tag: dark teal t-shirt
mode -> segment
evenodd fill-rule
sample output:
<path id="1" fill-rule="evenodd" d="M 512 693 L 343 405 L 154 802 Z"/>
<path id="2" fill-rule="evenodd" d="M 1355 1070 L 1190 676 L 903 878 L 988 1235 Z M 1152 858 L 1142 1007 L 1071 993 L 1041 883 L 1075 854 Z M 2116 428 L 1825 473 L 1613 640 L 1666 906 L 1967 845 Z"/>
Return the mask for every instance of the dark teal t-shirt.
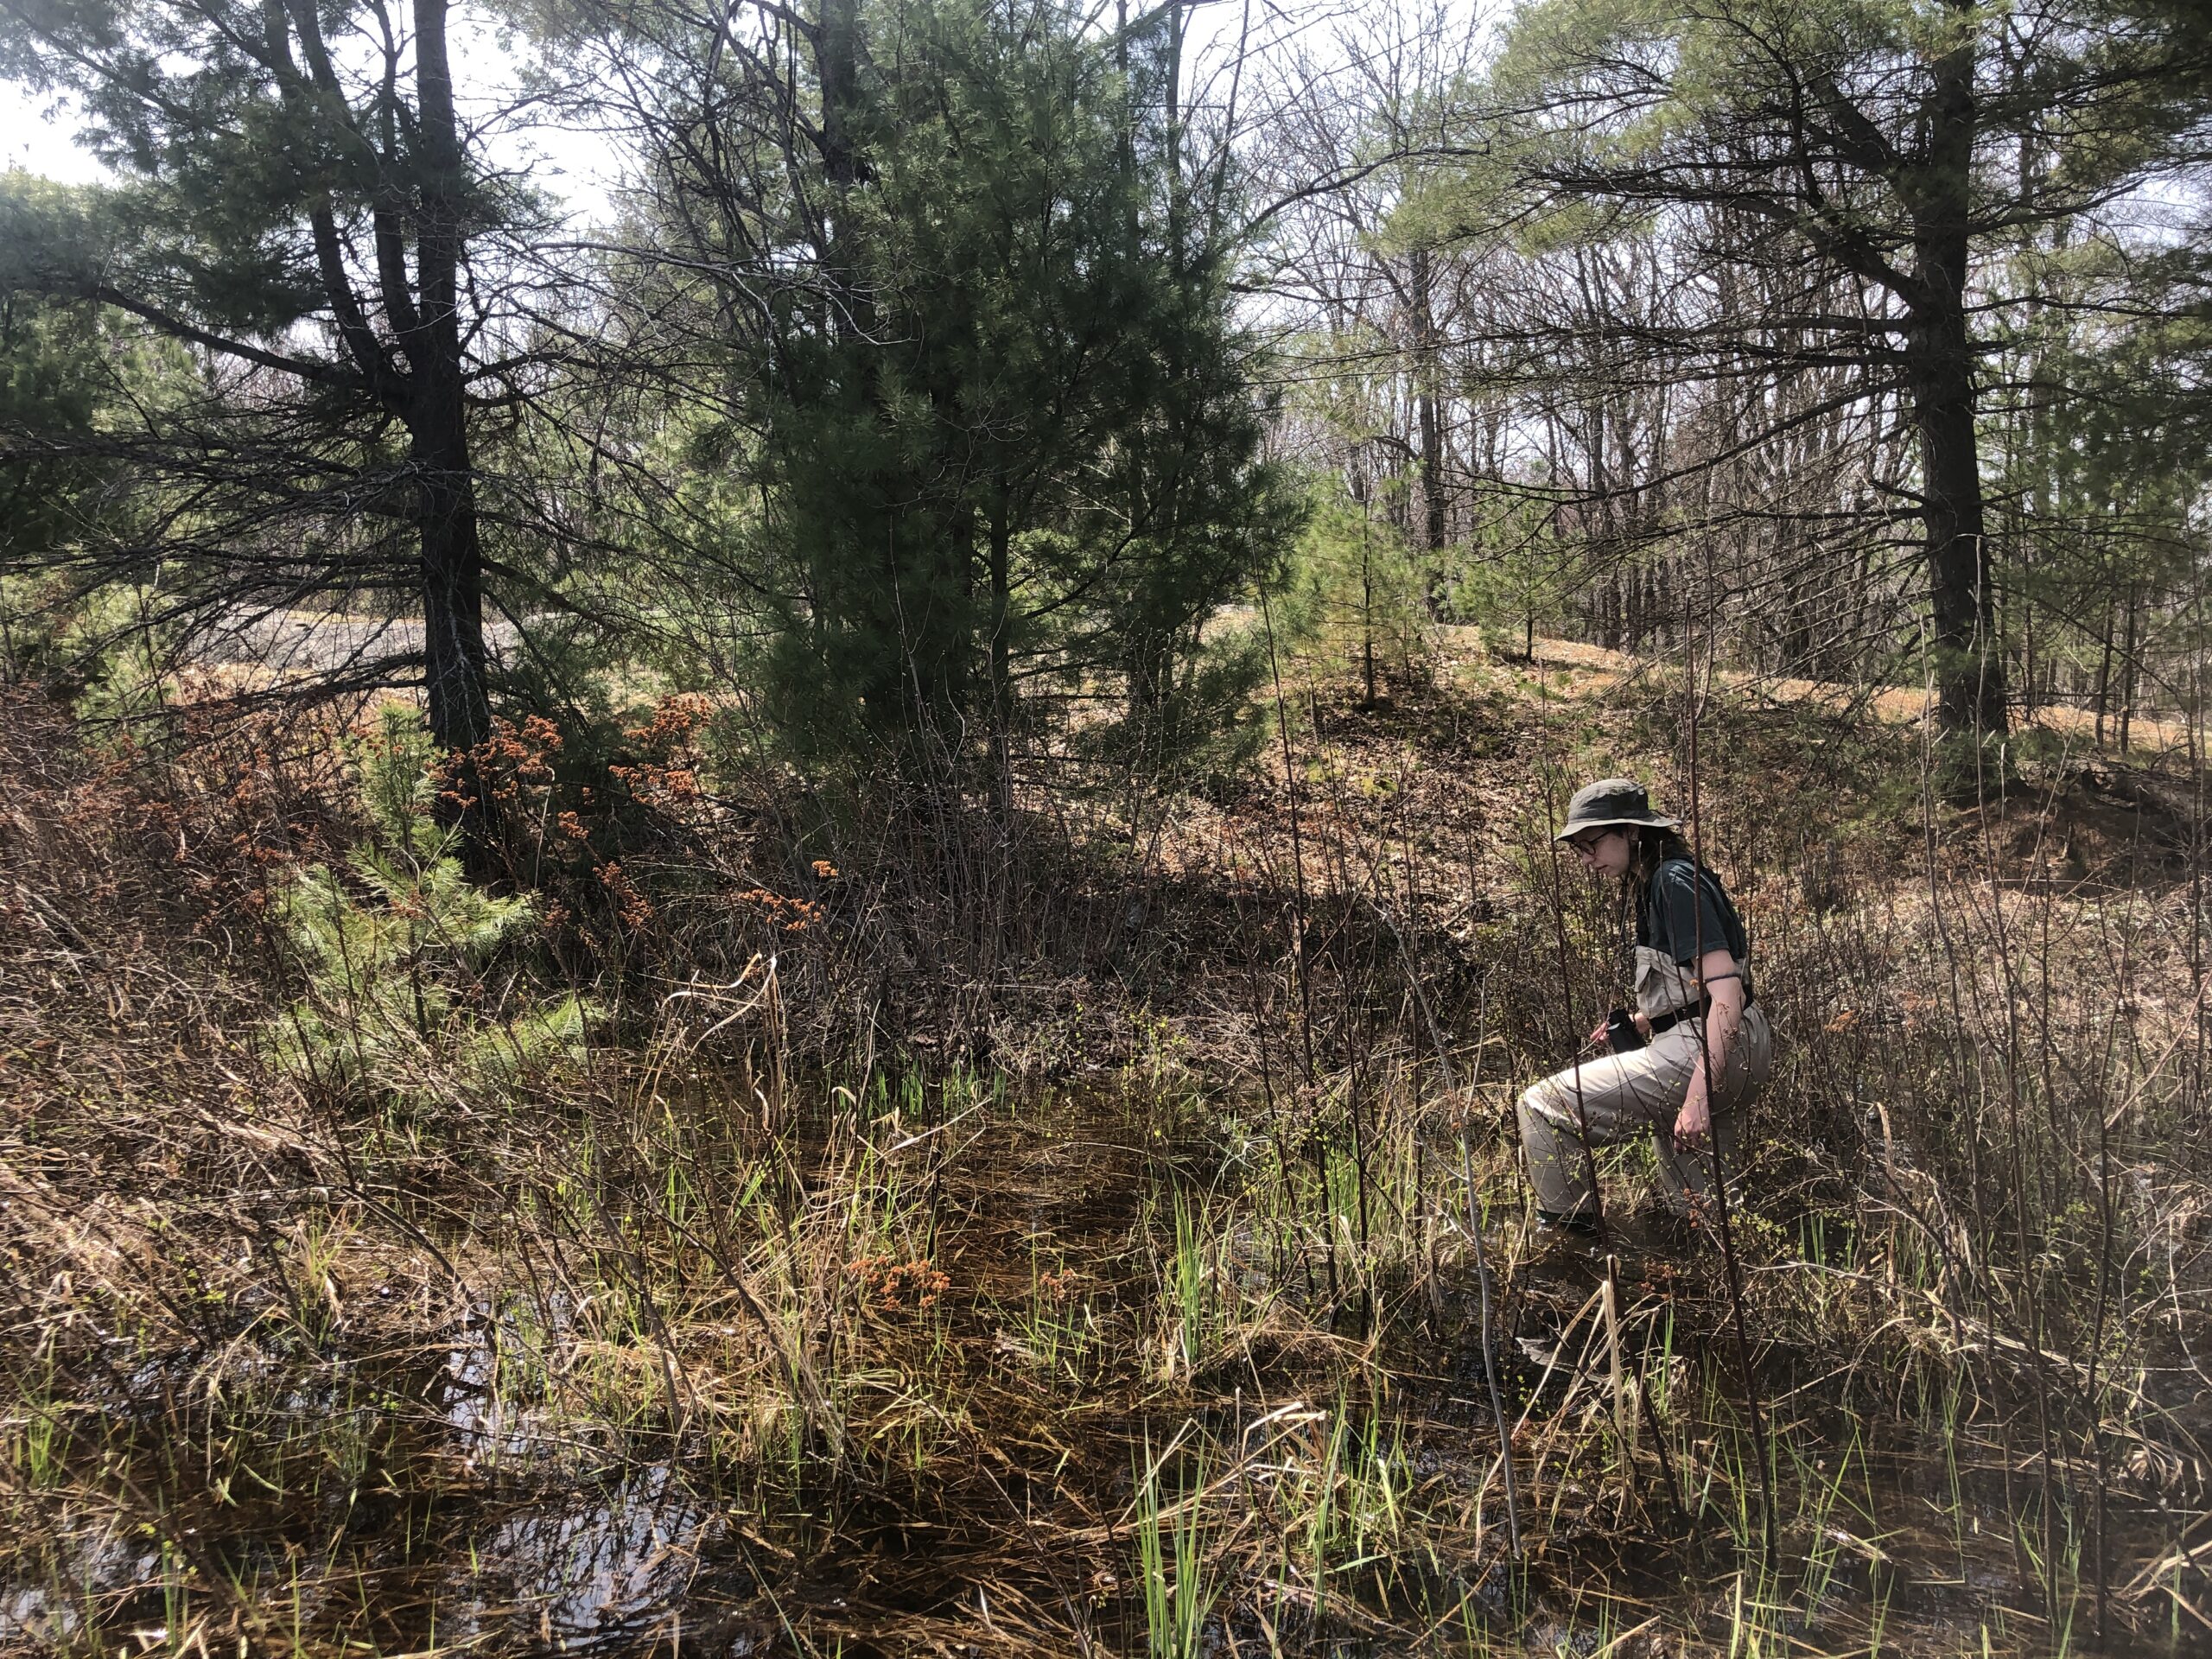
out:
<path id="1" fill-rule="evenodd" d="M 1663 861 L 1652 874 L 1637 915 L 1637 943 L 1659 950 L 1677 963 L 1694 967 L 1701 951 L 1725 947 L 1740 965 L 1748 960 L 1748 940 L 1745 927 L 1716 876 L 1685 858 Z"/>

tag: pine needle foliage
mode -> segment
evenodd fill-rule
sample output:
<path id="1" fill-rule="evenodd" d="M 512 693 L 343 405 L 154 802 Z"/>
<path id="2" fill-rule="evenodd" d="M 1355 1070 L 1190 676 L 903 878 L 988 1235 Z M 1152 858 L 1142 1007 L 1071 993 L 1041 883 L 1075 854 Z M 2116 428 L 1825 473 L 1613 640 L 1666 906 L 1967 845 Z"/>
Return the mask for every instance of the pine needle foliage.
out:
<path id="1" fill-rule="evenodd" d="M 374 830 L 338 867 L 314 866 L 298 876 L 279 902 L 280 932 L 304 974 L 308 990 L 270 1029 L 277 1065 L 322 1089 L 392 1103 L 454 1096 L 493 1085 L 512 1085 L 580 1054 L 589 1006 L 573 992 L 543 1001 L 529 997 L 516 974 L 495 989 L 490 970 L 533 934 L 539 915 L 531 896 L 496 894 L 470 883 L 457 855 L 458 834 L 435 823 L 430 739 L 410 710 L 392 707 L 359 751 L 363 800 Z"/>
<path id="2" fill-rule="evenodd" d="M 835 9 L 836 26 L 798 26 L 757 58 L 697 51 L 658 8 L 626 9 L 601 26 L 664 94 L 647 112 L 653 214 L 676 245 L 648 258 L 678 321 L 697 306 L 700 271 L 732 272 L 689 348 L 719 366 L 716 416 L 700 423 L 684 454 L 686 569 L 732 572 L 728 655 L 785 745 L 810 764 L 899 754 L 927 771 L 1074 734 L 1088 749 L 1160 770 L 1191 757 L 1233 724 L 1264 662 L 1253 639 L 1217 624 L 1283 572 L 1301 509 L 1287 474 L 1264 454 L 1269 404 L 1261 342 L 1235 315 L 1236 179 L 1193 159 L 1179 97 L 1180 35 L 1168 12 L 1107 39 L 1066 0 L 884 0 Z M 818 137 L 757 118 L 760 108 L 818 111 Z"/>

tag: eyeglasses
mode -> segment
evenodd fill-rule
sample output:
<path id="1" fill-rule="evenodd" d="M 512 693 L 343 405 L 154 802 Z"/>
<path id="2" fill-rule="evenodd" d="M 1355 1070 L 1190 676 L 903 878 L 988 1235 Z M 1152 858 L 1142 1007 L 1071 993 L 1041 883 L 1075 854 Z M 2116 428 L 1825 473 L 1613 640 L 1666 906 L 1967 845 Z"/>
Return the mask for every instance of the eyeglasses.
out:
<path id="1" fill-rule="evenodd" d="M 1585 856 L 1593 855 L 1597 848 L 1605 837 L 1616 832 L 1609 827 L 1580 832 L 1568 838 L 1568 845 Z"/>

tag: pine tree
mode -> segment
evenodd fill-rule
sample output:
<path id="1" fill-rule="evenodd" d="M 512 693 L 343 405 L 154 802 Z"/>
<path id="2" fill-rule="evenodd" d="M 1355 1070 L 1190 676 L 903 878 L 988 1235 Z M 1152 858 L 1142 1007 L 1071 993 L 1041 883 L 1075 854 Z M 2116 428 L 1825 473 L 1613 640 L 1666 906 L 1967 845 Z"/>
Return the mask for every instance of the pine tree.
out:
<path id="1" fill-rule="evenodd" d="M 101 513 L 100 488 L 107 470 L 70 450 L 84 448 L 105 411 L 109 379 L 101 331 L 90 307 L 49 303 L 29 293 L 0 292 L 0 674 L 12 679 L 43 655 L 54 630 L 41 594 L 19 572 L 76 535 Z"/>
<path id="2" fill-rule="evenodd" d="M 487 572 L 473 427 L 488 395 L 512 406 L 530 368 L 521 332 L 498 321 L 503 294 L 525 203 L 488 177 L 455 111 L 447 0 L 416 0 L 397 18 L 382 3 L 243 5 L 226 0 L 11 0 L 0 23 L 0 71 L 79 99 L 92 145 L 124 181 L 62 201 L 11 185 L 0 197 L 0 282 L 11 288 L 87 302 L 194 353 L 202 377 L 196 399 L 106 438 L 109 452 L 125 451 L 141 486 L 193 504 L 151 539 L 76 550 L 83 581 L 124 579 L 160 566 L 170 613 L 212 632 L 314 596 L 373 595 L 385 608 L 420 607 L 422 645 L 325 666 L 325 681 L 375 683 L 414 662 L 423 677 L 430 730 L 447 751 L 467 751 L 489 732 L 484 612 Z"/>
<path id="3" fill-rule="evenodd" d="M 893 0 L 862 10 L 828 0 L 811 19 L 765 8 L 744 51 L 707 49 L 664 10 L 610 18 L 601 39 L 651 79 L 656 185 L 640 259 L 685 289 L 718 363 L 729 439 L 716 450 L 757 509 L 728 527 L 746 545 L 724 561 L 749 579 L 732 601 L 764 619 L 769 708 L 801 746 L 849 753 L 884 746 L 938 756 L 994 748 L 1072 700 L 1113 696 L 1116 717 L 1088 726 L 1090 737 L 1163 760 L 1216 724 L 1239 681 L 1201 636 L 1209 618 L 1280 563 L 1297 516 L 1294 495 L 1260 456 L 1265 416 L 1230 310 L 1224 181 L 1185 177 L 1172 99 L 1173 38 L 1164 19 L 1132 35 L 1101 40 L 1060 0 Z"/>
<path id="4" fill-rule="evenodd" d="M 1916 474 L 1905 483 L 1918 518 L 1941 721 L 1952 732 L 2003 732 L 2009 715 L 1982 431 L 1992 315 L 2035 302 L 2000 267 L 2038 228 L 2071 220 L 2187 162 L 2177 138 L 2204 121 L 2201 35 L 2171 17 L 2130 20 L 2093 0 L 1984 10 L 1954 0 L 1734 0 L 1716 8 L 1683 8 L 1667 0 L 1541 0 L 1517 12 L 1508 51 L 1479 98 L 1496 149 L 1478 174 L 1491 208 L 1461 199 L 1469 218 L 1528 217 L 1538 203 L 1661 228 L 1678 271 L 1670 311 L 1621 334 L 1652 378 L 1720 385 L 1851 367 L 1860 376 L 1859 399 L 1900 406 L 1916 439 Z M 1765 303 L 1743 310 L 1714 302 L 1741 273 L 1758 272 Z M 1761 434 L 1732 432 L 1733 454 Z"/>
<path id="5" fill-rule="evenodd" d="M 111 432 L 137 412 L 160 412 L 172 406 L 191 372 L 182 353 L 167 343 L 136 341 L 98 304 L 0 290 L 0 677 L 32 677 L 56 690 L 82 692 L 88 680 L 118 664 L 107 617 L 143 615 L 144 607 L 119 594 L 89 607 L 47 569 L 79 546 L 143 535 L 126 466 L 109 451 Z M 62 188 L 16 175 L 3 188 L 22 198 L 62 203 L 71 194 Z"/>

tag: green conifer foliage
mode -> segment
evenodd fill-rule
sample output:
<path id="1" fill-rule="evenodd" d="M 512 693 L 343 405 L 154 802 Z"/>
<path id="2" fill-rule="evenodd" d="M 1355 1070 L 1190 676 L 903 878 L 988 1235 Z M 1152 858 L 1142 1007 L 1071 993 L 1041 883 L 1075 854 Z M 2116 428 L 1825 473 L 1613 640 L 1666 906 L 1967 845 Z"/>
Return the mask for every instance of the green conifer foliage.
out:
<path id="1" fill-rule="evenodd" d="M 149 526 L 128 463 L 115 451 L 115 432 L 137 416 L 167 416 L 194 376 L 184 353 L 170 342 L 143 340 L 99 305 L 0 285 L 0 677 L 36 677 L 57 690 L 75 694 L 80 711 L 106 713 L 143 698 L 118 694 L 120 682 L 137 678 L 143 691 L 155 690 L 161 672 L 164 630 L 149 623 L 164 608 L 141 585 L 125 583 L 86 594 L 56 573 L 75 550 L 143 536 Z M 43 215 L 79 212 L 79 193 L 18 173 L 0 179 L 0 219 L 21 227 Z"/>
<path id="2" fill-rule="evenodd" d="M 822 112 L 818 136 L 790 149 L 796 188 L 760 188 L 744 153 L 758 99 L 728 102 L 713 145 L 684 124 L 661 149 L 664 217 L 677 239 L 712 223 L 705 245 L 679 249 L 687 273 L 719 260 L 728 302 L 717 308 L 735 422 L 747 436 L 720 449 L 756 510 L 735 524 L 753 579 L 740 602 L 764 612 L 766 706 L 800 749 L 851 754 L 889 747 L 932 757 L 988 753 L 1022 730 L 1072 717 L 1091 741 L 1164 761 L 1217 728 L 1257 659 L 1206 630 L 1209 619 L 1277 571 L 1299 517 L 1295 493 L 1261 455 L 1266 412 L 1249 372 L 1251 346 L 1231 321 L 1222 179 L 1185 177 L 1169 102 L 1173 42 L 1161 32 L 1102 39 L 1059 0 L 887 0 L 801 31 L 815 65 L 792 94 Z"/>
<path id="3" fill-rule="evenodd" d="M 1987 366 L 2003 327 L 2057 296 L 2032 283 L 2039 262 L 2015 257 L 2087 234 L 2117 234 L 2110 207 L 2139 193 L 2188 195 L 2208 117 L 2202 33 L 2175 6 L 2113 7 L 2100 0 L 2037 0 L 1987 8 L 1957 0 L 1529 0 L 1513 10 L 1503 51 L 1485 80 L 1463 95 L 1484 111 L 1477 158 L 1459 170 L 1459 190 L 1425 210 L 1426 221 L 1498 232 L 1557 214 L 1549 238 L 1617 235 L 1623 226 L 1656 231 L 1674 264 L 1668 313 L 1602 325 L 1633 373 L 1691 385 L 1850 372 L 1869 407 L 1892 409 L 1911 437 L 1912 468 L 1865 517 L 1878 526 L 1903 503 L 1919 523 L 1926 646 L 1944 729 L 1961 737 L 2005 733 L 2011 717 L 1998 512 L 1993 511 L 1986 420 L 2006 391 Z M 1732 415 L 1731 447 L 1758 442 L 1796 418 L 1786 403 Z"/>
<path id="4" fill-rule="evenodd" d="M 46 585 L 17 574 L 28 562 L 78 534 L 86 520 L 99 516 L 104 469 L 79 458 L 56 458 L 49 434 L 91 435 L 96 425 L 105 378 L 101 334 L 89 308 L 41 302 L 35 295 L 0 291 L 0 673 L 10 678 L 27 671 L 52 672 L 54 640 L 65 622 L 50 609 Z"/>
<path id="5" fill-rule="evenodd" d="M 1427 672 L 1427 594 L 1437 563 L 1416 557 L 1395 518 L 1372 499 L 1358 499 L 1332 475 L 1322 474 L 1311 480 L 1311 512 L 1300 539 L 1296 576 L 1284 613 L 1293 630 L 1313 640 L 1331 665 L 1357 676 L 1366 701 L 1377 702 L 1390 682 L 1411 680 Z"/>
<path id="6" fill-rule="evenodd" d="M 580 1054 L 589 1007 L 573 993 L 544 1001 L 493 991 L 484 970 L 535 928 L 538 911 L 530 896 L 496 896 L 467 880 L 454 854 L 456 834 L 433 823 L 433 747 L 411 711 L 392 706 L 361 753 L 362 799 L 374 832 L 350 853 L 342 869 L 317 865 L 301 873 L 281 899 L 276 919 L 307 979 L 306 994 L 268 1029 L 273 1059 L 307 1083 L 362 1097 L 404 1103 L 514 1081 Z"/>
<path id="7" fill-rule="evenodd" d="M 34 295 L 0 292 L 0 549 L 12 556 L 53 545 L 73 533 L 76 522 L 95 505 L 89 499 L 100 470 L 81 461 L 48 459 L 30 435 L 43 429 L 88 434 L 94 427 L 105 378 L 100 333 L 89 308 L 42 303 Z"/>
<path id="8" fill-rule="evenodd" d="M 0 286 L 86 302 L 192 355 L 194 397 L 117 422 L 100 444 L 168 514 L 149 535 L 74 547 L 56 558 L 81 588 L 161 573 L 166 613 L 204 636 L 241 635 L 277 610 L 338 601 L 385 619 L 414 613 L 421 623 L 336 663 L 312 663 L 325 679 L 359 685 L 420 674 L 432 731 L 448 753 L 467 750 L 489 730 L 486 585 L 499 580 L 518 612 L 522 578 L 486 544 L 476 431 L 487 403 L 512 420 L 542 359 L 514 301 L 535 204 L 475 154 L 481 136 L 459 108 L 449 2 L 239 4 L 232 0 L 13 0 L 0 15 L 0 74 L 73 98 L 85 118 L 83 137 L 118 174 L 116 186 L 57 195 L 10 181 L 0 190 Z"/>

